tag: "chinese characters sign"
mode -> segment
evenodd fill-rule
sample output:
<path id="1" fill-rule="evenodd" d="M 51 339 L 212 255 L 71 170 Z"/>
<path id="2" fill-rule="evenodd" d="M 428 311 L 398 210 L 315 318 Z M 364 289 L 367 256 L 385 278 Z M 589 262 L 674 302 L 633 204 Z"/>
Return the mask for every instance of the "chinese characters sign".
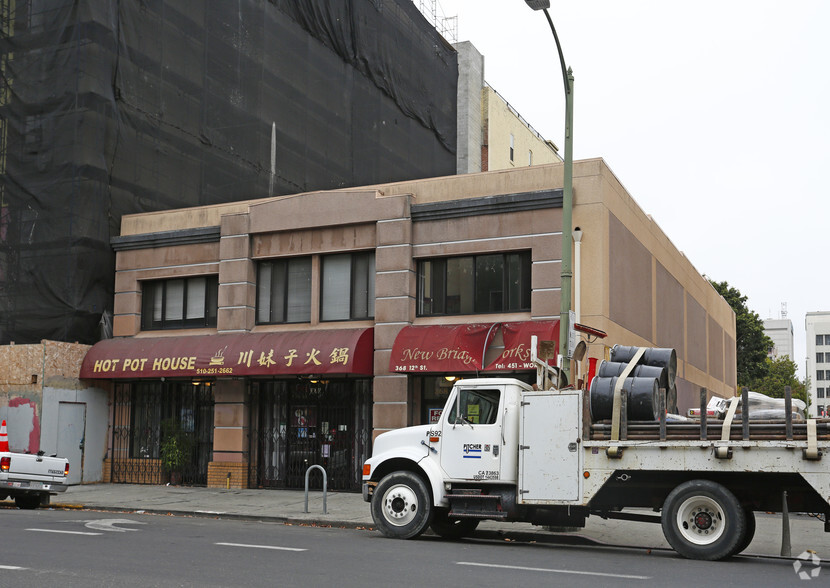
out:
<path id="1" fill-rule="evenodd" d="M 373 329 L 344 329 L 333 330 L 157 338 L 133 338 L 113 339 L 100 342 L 89 351 L 83 362 L 80 377 L 84 379 L 103 379 L 126 378 L 273 375 L 324 374 L 371 374 L 373 366 Z"/>

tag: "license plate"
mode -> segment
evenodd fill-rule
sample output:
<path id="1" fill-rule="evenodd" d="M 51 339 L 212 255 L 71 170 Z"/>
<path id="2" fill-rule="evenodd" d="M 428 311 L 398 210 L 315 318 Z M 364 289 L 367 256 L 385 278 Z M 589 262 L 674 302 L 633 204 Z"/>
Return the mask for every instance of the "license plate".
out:
<path id="1" fill-rule="evenodd" d="M 31 481 L 29 487 L 32 489 L 40 489 L 44 488 L 42 482 L 37 481 L 33 481 L 32 483 Z"/>

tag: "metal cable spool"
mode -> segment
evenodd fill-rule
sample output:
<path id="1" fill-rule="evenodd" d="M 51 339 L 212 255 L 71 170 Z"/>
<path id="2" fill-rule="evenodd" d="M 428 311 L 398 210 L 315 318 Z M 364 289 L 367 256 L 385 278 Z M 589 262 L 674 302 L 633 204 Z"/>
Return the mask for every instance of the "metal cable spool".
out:
<path id="1" fill-rule="evenodd" d="M 659 381 L 659 386 L 668 390 L 668 370 L 662 367 L 639 364 L 630 372 L 630 377 L 640 377 L 657 378 Z M 620 376 L 627 366 L 627 363 L 603 360 L 600 364 L 597 373 L 597 377 L 613 377 Z"/>
<path id="2" fill-rule="evenodd" d="M 658 420 L 659 392 L 659 382 L 657 378 L 651 377 L 630 377 L 625 380 L 622 391 L 627 395 L 627 420 L 632 421 L 653 421 Z M 612 418 L 614 389 L 618 379 L 615 375 L 614 377 L 595 377 L 591 384 L 590 395 L 590 405 L 591 419 L 595 422 L 600 420 Z"/>
<path id="3" fill-rule="evenodd" d="M 643 365 L 666 368 L 667 372 L 667 379 L 664 386 L 667 390 L 671 388 L 675 385 L 677 370 L 677 360 L 676 351 L 672 348 L 647 348 L 638 364 Z M 610 354 L 612 362 L 628 363 L 639 349 L 638 347 L 634 347 L 615 345 L 612 349 Z"/>

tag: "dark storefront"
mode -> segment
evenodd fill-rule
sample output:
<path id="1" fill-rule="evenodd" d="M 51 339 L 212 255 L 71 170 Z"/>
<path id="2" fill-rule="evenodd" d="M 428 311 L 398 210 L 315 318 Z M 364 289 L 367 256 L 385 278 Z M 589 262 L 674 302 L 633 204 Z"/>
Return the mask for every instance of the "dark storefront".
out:
<path id="1" fill-rule="evenodd" d="M 370 456 L 372 399 L 370 379 L 346 380 L 301 379 L 291 380 L 250 381 L 249 385 L 251 393 L 251 422 L 250 449 L 251 463 L 257 467 L 250 469 L 249 487 L 276 488 L 303 488 L 306 472 L 311 465 L 321 465 L 327 472 L 328 488 L 335 490 L 360 490 L 362 464 Z M 322 487 L 322 478 L 318 472 L 310 476 L 310 487 Z"/>
<path id="2" fill-rule="evenodd" d="M 326 469 L 329 489 L 359 491 L 362 465 L 369 455 L 371 445 L 373 328 L 249 334 L 159 338 L 122 338 L 97 343 L 87 354 L 81 370 L 81 379 L 104 379 L 113 381 L 109 465 L 111 482 L 147 484 L 164 483 L 171 479 L 194 485 L 215 485 L 219 470 L 240 470 L 244 487 L 303 488 L 306 470 L 317 463 Z M 165 467 L 165 449 L 177 435 L 186 457 L 181 467 Z M 318 474 L 311 478 L 319 488 L 322 479 Z"/>
<path id="3" fill-rule="evenodd" d="M 170 475 L 161 465 L 162 445 L 166 440 L 163 432 L 178 429 L 190 439 L 187 445 L 185 464 L 177 473 L 182 484 L 193 485 L 206 485 L 209 464 L 212 454 L 214 419 L 214 404 L 211 386 L 206 383 L 185 381 L 146 381 L 118 383 L 114 387 L 113 400 L 111 452 L 111 481 L 115 483 L 158 484 L 169 482 Z"/>

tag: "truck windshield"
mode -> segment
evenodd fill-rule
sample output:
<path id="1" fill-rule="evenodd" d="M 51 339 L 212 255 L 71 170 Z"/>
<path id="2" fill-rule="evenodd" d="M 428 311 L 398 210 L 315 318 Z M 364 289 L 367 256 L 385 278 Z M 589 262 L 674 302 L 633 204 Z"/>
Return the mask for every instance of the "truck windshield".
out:
<path id="1" fill-rule="evenodd" d="M 448 417 L 448 423 L 494 424 L 497 419 L 500 395 L 500 389 L 460 389 L 460 415 L 456 415 L 456 402 L 452 402 L 450 413 Z"/>

